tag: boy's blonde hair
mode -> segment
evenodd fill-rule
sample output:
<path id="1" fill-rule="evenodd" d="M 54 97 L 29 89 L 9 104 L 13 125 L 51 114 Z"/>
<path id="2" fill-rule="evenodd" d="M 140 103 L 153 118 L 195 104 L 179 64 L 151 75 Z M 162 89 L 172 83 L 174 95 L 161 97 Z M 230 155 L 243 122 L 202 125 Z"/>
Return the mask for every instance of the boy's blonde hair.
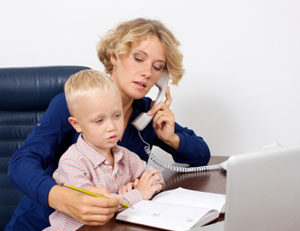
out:
<path id="1" fill-rule="evenodd" d="M 151 20 L 142 18 L 138 18 L 133 20 L 122 23 L 115 29 L 110 31 L 98 42 L 97 47 L 97 51 L 98 57 L 105 67 L 107 73 L 111 74 L 113 69 L 113 65 L 111 62 L 110 57 L 120 58 L 123 55 L 127 55 L 131 52 L 132 47 L 149 38 L 153 35 L 157 37 L 161 42 L 165 48 L 166 58 L 166 69 L 172 80 L 173 84 L 177 84 L 183 75 L 184 71 L 182 63 L 183 57 L 182 53 L 179 51 L 178 47 L 180 44 L 174 36 L 160 21 L 156 20 Z"/>
<path id="2" fill-rule="evenodd" d="M 106 91 L 111 90 L 118 92 L 118 90 L 116 86 L 109 76 L 103 73 L 102 72 L 90 69 L 86 69 L 88 70 L 83 70 L 71 75 L 69 79 L 65 82 L 64 86 L 64 90 L 67 104 L 70 114 L 73 115 L 76 105 L 80 99 L 83 99 Z"/>

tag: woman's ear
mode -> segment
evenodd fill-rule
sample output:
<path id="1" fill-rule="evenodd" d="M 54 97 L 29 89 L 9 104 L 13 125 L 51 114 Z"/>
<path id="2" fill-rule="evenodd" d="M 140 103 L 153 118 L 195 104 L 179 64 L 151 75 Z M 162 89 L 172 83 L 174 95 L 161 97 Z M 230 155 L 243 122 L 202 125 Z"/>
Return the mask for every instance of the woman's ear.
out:
<path id="1" fill-rule="evenodd" d="M 115 56 L 111 55 L 110 58 L 110 60 L 113 66 L 115 66 L 117 62 L 117 58 Z"/>
<path id="2" fill-rule="evenodd" d="M 79 134 L 81 131 L 82 131 L 80 126 L 76 118 L 71 116 L 72 117 L 68 117 L 68 121 Z"/>

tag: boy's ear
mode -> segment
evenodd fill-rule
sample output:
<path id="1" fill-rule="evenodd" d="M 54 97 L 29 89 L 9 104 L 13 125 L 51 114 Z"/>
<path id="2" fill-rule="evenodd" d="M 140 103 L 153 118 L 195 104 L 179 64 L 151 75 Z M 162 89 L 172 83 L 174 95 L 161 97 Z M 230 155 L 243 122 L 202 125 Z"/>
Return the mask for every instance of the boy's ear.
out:
<path id="1" fill-rule="evenodd" d="M 69 118 L 68 116 L 68 121 L 79 134 L 81 132 L 81 128 L 76 118 L 71 116 Z"/>

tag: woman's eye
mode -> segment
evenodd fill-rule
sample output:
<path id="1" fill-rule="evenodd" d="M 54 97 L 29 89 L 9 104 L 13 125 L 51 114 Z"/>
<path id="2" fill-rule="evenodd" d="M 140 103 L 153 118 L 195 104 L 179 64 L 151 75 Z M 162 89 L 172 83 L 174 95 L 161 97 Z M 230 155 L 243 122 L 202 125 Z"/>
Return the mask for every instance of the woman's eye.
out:
<path id="1" fill-rule="evenodd" d="M 162 67 L 160 66 L 153 66 L 154 70 L 159 71 L 163 70 L 162 69 Z"/>
<path id="2" fill-rule="evenodd" d="M 143 62 L 143 59 L 139 57 L 136 56 L 134 57 L 135 61 L 139 62 Z"/>

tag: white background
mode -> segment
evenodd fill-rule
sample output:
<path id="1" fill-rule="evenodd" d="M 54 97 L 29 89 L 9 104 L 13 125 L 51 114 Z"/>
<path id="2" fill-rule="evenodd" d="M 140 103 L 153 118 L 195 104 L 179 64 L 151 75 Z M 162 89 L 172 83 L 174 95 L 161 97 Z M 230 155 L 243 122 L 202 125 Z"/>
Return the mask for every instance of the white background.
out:
<path id="1" fill-rule="evenodd" d="M 213 155 L 232 155 L 253 150 L 274 142 L 285 144 L 298 144 L 300 139 L 300 0 L 212 0 L 154 0 L 150 1 L 134 0 L 109 0 L 105 1 L 97 0 L 76 1 L 72 0 L 25 0 L 0 0 L 0 67 L 64 65 L 81 65 L 104 70 L 96 55 L 96 43 L 106 31 L 123 21 L 139 17 L 159 19 L 172 31 L 181 43 L 181 50 L 184 55 L 184 64 L 186 72 L 179 86 L 171 86 L 171 93 L 174 100 L 172 106 L 176 119 L 181 125 L 190 127 L 207 141 Z"/>

